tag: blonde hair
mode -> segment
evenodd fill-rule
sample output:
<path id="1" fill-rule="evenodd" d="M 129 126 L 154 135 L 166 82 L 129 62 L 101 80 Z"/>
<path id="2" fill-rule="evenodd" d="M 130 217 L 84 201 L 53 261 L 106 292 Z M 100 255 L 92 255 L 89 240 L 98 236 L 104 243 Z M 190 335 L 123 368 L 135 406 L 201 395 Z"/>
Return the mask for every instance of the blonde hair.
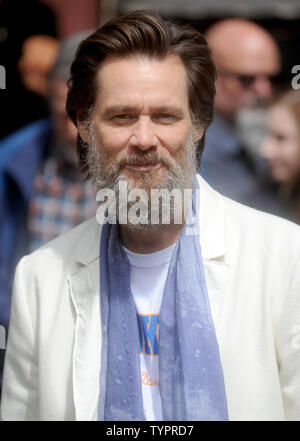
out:
<path id="1" fill-rule="evenodd" d="M 278 97 L 273 103 L 271 107 L 279 106 L 286 108 L 293 117 L 296 123 L 298 130 L 298 137 L 299 151 L 300 149 L 300 90 L 293 90 L 284 93 Z M 300 224 L 300 173 L 298 177 L 293 183 L 286 184 L 280 187 L 280 193 L 283 198 L 288 199 L 291 205 L 293 220 L 299 224 Z"/>

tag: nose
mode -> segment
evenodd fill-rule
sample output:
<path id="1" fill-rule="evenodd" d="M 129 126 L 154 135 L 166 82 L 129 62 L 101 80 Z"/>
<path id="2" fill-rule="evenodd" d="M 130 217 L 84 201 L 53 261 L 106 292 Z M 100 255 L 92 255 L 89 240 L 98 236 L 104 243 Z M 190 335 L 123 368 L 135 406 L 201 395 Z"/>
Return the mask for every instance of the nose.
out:
<path id="1" fill-rule="evenodd" d="M 252 89 L 256 96 L 262 98 L 267 98 L 265 99 L 271 98 L 273 90 L 272 91 L 272 86 L 271 82 L 269 78 L 265 76 L 257 76 L 252 86 Z"/>
<path id="2" fill-rule="evenodd" d="M 136 123 L 133 128 L 133 132 L 129 142 L 130 146 L 138 148 L 143 151 L 145 151 L 154 147 L 157 147 L 158 143 L 157 137 L 155 133 L 155 129 L 154 125 L 149 117 L 145 116 L 141 116 Z"/>

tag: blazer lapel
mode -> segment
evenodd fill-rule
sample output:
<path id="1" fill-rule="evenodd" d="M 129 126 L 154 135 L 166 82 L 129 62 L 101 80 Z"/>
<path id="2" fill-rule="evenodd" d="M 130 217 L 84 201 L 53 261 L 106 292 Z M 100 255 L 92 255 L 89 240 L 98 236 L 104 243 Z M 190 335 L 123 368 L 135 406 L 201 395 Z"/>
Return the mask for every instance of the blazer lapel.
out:
<path id="1" fill-rule="evenodd" d="M 98 402 L 99 392 L 99 383 L 101 360 L 101 338 L 99 284 L 99 259 L 97 259 L 90 264 L 86 266 L 78 273 L 70 278 L 70 292 L 77 315 L 73 359 L 73 389 L 76 414 L 76 420 L 93 420 L 97 419 Z"/>
<path id="2" fill-rule="evenodd" d="M 214 190 L 198 175 L 200 190 L 200 240 L 207 287 L 211 310 L 217 332 L 220 317 L 228 283 L 230 271 L 230 264 L 226 247 L 225 234 L 225 227 L 226 205 L 222 196 Z"/>
<path id="3" fill-rule="evenodd" d="M 101 355 L 100 285 L 99 268 L 99 258 L 100 236 L 101 230 L 96 220 L 89 227 L 85 236 L 79 240 L 74 251 L 75 258 L 78 250 L 77 262 L 80 264 L 80 269 L 69 278 L 69 286 L 71 298 L 76 312 L 76 319 L 73 358 L 73 390 L 76 416 L 76 420 L 97 420 L 98 412 L 99 382 L 100 377 Z"/>

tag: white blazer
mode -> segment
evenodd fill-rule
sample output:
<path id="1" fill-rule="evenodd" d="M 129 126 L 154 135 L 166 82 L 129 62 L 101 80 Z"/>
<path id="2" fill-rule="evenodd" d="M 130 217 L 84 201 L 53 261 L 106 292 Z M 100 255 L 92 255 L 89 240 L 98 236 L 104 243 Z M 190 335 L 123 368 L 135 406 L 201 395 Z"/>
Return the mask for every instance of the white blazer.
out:
<path id="1" fill-rule="evenodd" d="M 200 178 L 200 239 L 209 297 L 222 361 L 230 420 L 269 420 L 300 419 L 300 227 L 287 221 L 243 206 L 220 195 Z M 16 271 L 11 318 L 5 364 L 1 414 L 2 420 L 97 420 L 101 348 L 99 266 L 100 228 L 95 219 L 91 219 L 21 260 Z"/>

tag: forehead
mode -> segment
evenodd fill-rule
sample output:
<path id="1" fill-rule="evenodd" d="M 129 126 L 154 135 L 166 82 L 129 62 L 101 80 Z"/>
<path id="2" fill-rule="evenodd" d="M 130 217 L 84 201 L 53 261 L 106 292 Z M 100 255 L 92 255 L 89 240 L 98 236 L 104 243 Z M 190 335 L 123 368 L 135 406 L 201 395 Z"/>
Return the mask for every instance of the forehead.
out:
<path id="1" fill-rule="evenodd" d="M 270 42 L 260 42 L 250 38 L 240 41 L 237 39 L 226 46 L 224 46 L 222 50 L 216 50 L 216 62 L 221 64 L 221 66 L 227 69 L 243 74 L 253 75 L 257 74 L 266 75 L 274 75 L 278 73 L 280 69 L 280 64 L 279 53 L 275 45 Z"/>
<path id="2" fill-rule="evenodd" d="M 291 111 L 286 107 L 282 105 L 278 104 L 270 108 L 269 115 L 269 125 L 277 131 L 285 132 L 291 135 L 291 136 L 295 136 L 299 133 L 299 129 L 295 118 Z"/>
<path id="3" fill-rule="evenodd" d="M 141 55 L 123 58 L 117 57 L 106 59 L 100 68 L 97 77 L 98 88 L 97 105 L 101 107 L 108 106 L 121 105 L 138 106 L 144 108 L 159 105 L 174 105 L 188 108 L 188 101 L 187 78 L 185 67 L 179 57 L 174 55 L 167 56 L 163 59 L 150 58 Z"/>

